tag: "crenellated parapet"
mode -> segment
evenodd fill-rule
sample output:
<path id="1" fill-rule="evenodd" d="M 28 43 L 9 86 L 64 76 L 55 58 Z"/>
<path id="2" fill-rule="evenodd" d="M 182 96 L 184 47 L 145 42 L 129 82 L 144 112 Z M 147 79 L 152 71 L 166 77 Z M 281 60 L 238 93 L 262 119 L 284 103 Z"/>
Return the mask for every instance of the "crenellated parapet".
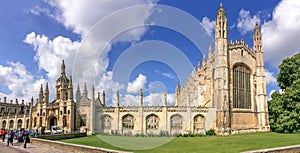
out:
<path id="1" fill-rule="evenodd" d="M 252 48 L 249 47 L 247 43 L 245 43 L 243 39 L 239 40 L 233 41 L 232 39 L 228 45 L 229 52 L 230 51 L 240 51 L 241 53 L 242 56 L 245 52 L 247 53 L 253 57 L 255 58 L 255 56 Z"/>

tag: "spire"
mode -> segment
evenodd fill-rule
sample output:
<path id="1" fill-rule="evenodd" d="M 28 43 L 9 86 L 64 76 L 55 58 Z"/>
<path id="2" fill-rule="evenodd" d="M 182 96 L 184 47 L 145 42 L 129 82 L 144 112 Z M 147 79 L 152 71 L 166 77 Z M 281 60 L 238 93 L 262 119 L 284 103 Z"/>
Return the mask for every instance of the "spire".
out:
<path id="1" fill-rule="evenodd" d="M 102 95 L 102 101 L 104 108 L 105 106 L 105 90 L 103 90 Z"/>
<path id="2" fill-rule="evenodd" d="M 45 93 L 49 93 L 48 83 L 47 81 L 46 86 Z"/>
<path id="3" fill-rule="evenodd" d="M 143 92 L 141 87 L 140 92 L 140 106 L 143 106 Z"/>
<path id="4" fill-rule="evenodd" d="M 116 107 L 119 107 L 119 90 L 117 90 L 116 97 Z"/>
<path id="5" fill-rule="evenodd" d="M 201 55 L 203 55 L 202 58 L 202 68 L 204 66 L 206 62 L 204 54 Z"/>
<path id="6" fill-rule="evenodd" d="M 222 3 L 220 3 L 220 7 L 218 11 L 217 12 L 217 17 L 215 21 L 215 39 L 217 40 L 219 38 L 227 38 L 227 20 L 225 11 L 223 7 Z M 217 51 L 217 48 L 216 49 Z"/>
<path id="7" fill-rule="evenodd" d="M 79 95 L 80 97 L 81 91 L 80 93 L 80 88 L 79 83 L 77 87 L 76 95 Z"/>
<path id="8" fill-rule="evenodd" d="M 49 102 L 49 92 L 48 83 L 47 81 L 46 86 L 45 93 L 44 102 L 47 103 Z"/>
<path id="9" fill-rule="evenodd" d="M 212 53 L 211 43 L 210 45 L 209 43 L 208 54 L 208 59 L 211 59 Z"/>
<path id="10" fill-rule="evenodd" d="M 72 80 L 72 76 L 70 75 L 69 88 L 72 88 L 73 86 Z"/>
<path id="11" fill-rule="evenodd" d="M 41 85 L 39 95 L 39 103 L 42 103 L 43 99 L 43 87 L 41 83 Z"/>
<path id="12" fill-rule="evenodd" d="M 93 83 L 92 88 L 92 99 L 95 100 L 95 88 Z"/>
<path id="13" fill-rule="evenodd" d="M 61 71 L 61 75 L 65 75 L 65 67 L 64 60 L 62 60 Z"/>
<path id="14" fill-rule="evenodd" d="M 40 95 L 42 93 L 43 95 L 43 87 L 41 83 L 40 91 Z"/>
<path id="15" fill-rule="evenodd" d="M 83 95 L 86 99 L 88 94 L 88 93 L 86 85 L 86 83 L 84 83 L 84 86 Z"/>
<path id="16" fill-rule="evenodd" d="M 254 46 L 254 52 L 262 52 L 262 36 L 260 28 L 257 21 L 256 22 L 254 30 L 253 40 Z"/>

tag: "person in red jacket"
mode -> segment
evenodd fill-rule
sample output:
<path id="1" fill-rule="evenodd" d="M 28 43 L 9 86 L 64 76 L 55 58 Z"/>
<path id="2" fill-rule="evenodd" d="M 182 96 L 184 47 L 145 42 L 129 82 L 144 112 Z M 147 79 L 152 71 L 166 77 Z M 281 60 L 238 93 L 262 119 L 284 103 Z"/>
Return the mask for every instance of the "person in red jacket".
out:
<path id="1" fill-rule="evenodd" d="M 2 142 L 4 142 L 6 134 L 6 130 L 4 129 L 2 129 L 1 132 L 2 138 Z"/>

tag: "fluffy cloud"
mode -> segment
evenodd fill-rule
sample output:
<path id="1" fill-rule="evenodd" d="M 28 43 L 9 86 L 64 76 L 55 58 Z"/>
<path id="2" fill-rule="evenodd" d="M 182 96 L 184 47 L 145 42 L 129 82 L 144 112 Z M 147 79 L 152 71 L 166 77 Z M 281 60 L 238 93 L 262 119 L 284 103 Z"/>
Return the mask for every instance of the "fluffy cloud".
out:
<path id="1" fill-rule="evenodd" d="M 203 17 L 201 23 L 200 21 L 200 25 L 202 25 L 206 32 L 209 36 L 213 37 L 214 28 L 215 24 L 215 21 L 212 20 L 211 22 L 210 19 L 206 17 Z"/>
<path id="2" fill-rule="evenodd" d="M 71 75 L 72 69 L 73 69 L 72 64 L 76 54 L 76 52 L 80 46 L 80 42 L 74 41 L 76 42 L 72 42 L 69 38 L 67 38 L 60 36 L 57 37 L 52 40 L 49 40 L 47 36 L 43 35 L 38 35 L 33 32 L 27 35 L 24 41 L 24 42 L 33 46 L 35 53 L 36 53 L 34 58 L 38 63 L 39 69 L 45 71 L 47 75 L 47 78 L 49 82 L 50 86 L 49 85 L 50 91 L 50 98 L 54 98 L 54 94 L 55 89 L 54 86 L 56 82 L 56 79 L 59 77 L 62 60 L 65 60 L 66 68 L 67 75 Z"/>
<path id="3" fill-rule="evenodd" d="M 127 92 L 130 93 L 139 93 L 140 89 L 146 88 L 145 87 L 146 82 L 147 84 L 147 77 L 145 75 L 141 74 L 139 74 L 137 78 L 132 82 L 129 82 L 127 88 Z"/>
<path id="4" fill-rule="evenodd" d="M 255 15 L 252 17 L 251 18 L 250 12 L 243 9 L 241 9 L 239 13 L 238 21 L 237 25 L 236 25 L 238 29 L 241 33 L 243 35 L 245 34 L 249 31 L 253 31 L 253 30 L 255 26 L 255 22 L 258 22 L 259 24 L 260 20 L 259 17 Z"/>
<path id="5" fill-rule="evenodd" d="M 139 25 L 144 23 L 151 14 L 151 8 L 142 10 L 140 8 L 133 11 L 130 18 L 122 18 L 110 25 L 108 29 L 95 28 L 95 24 L 121 9 L 141 4 L 156 4 L 157 0 L 133 0 L 121 2 L 120 1 L 94 0 L 80 0 L 73 3 L 68 0 L 64 1 L 54 0 L 46 1 L 51 7 L 51 9 L 40 6 L 37 6 L 31 10 L 31 13 L 37 15 L 45 14 L 56 20 L 75 33 L 79 34 L 84 39 L 77 41 L 72 41 L 68 38 L 59 36 L 51 40 L 46 36 L 37 34 L 33 32 L 27 35 L 24 42 L 33 46 L 34 50 L 36 51 L 35 60 L 38 61 L 39 68 L 46 71 L 50 84 L 53 85 L 59 74 L 61 61 L 64 59 L 66 64 L 67 74 L 73 75 L 73 82 L 82 85 L 86 81 L 89 88 L 94 83 L 98 91 L 106 90 L 107 97 L 111 97 L 115 89 L 124 89 L 124 85 L 112 81 L 113 72 L 109 72 L 106 70 L 109 64 L 108 53 L 111 47 L 112 41 L 109 36 L 122 26 L 123 24 L 132 23 Z M 146 28 L 135 28 L 137 29 L 128 30 L 120 35 L 118 38 L 113 40 L 113 42 L 123 41 L 132 42 L 139 40 L 141 36 L 145 33 Z M 96 34 L 101 32 L 101 36 L 91 34 L 90 37 L 86 37 L 93 28 Z M 132 84 L 128 91 L 133 92 L 135 88 L 140 86 L 136 84 Z"/>
<path id="6" fill-rule="evenodd" d="M 25 102 L 28 102 L 30 97 L 32 96 L 36 97 L 40 88 L 40 85 L 46 83 L 46 80 L 42 78 L 34 78 L 34 76 L 27 71 L 25 66 L 22 64 L 18 62 L 9 62 L 7 66 L 0 65 L 0 84 L 7 86 L 8 89 L 10 93 L 0 93 L 1 97 L 3 96 L 7 96 L 9 100 L 10 99 L 14 99 L 16 98 L 25 99 Z M 20 99 L 19 102 L 21 101 Z"/>
<path id="7" fill-rule="evenodd" d="M 300 4 L 298 1 L 290 0 L 282 0 L 276 7 L 273 12 L 272 16 L 272 20 L 267 22 L 262 25 L 263 43 L 263 49 L 265 53 L 265 59 L 271 64 L 276 67 L 281 63 L 282 59 L 286 58 L 295 54 L 300 51 L 300 42 L 300 36 L 299 38 L 300 32 Z"/>
<path id="8" fill-rule="evenodd" d="M 267 70 L 265 70 L 266 78 L 266 83 L 269 84 L 273 85 L 277 85 L 277 80 L 274 76 L 274 73 Z"/>
<path id="9" fill-rule="evenodd" d="M 156 4 L 158 0 L 133 0 L 121 1 L 99 0 L 79 0 L 75 3 L 70 0 L 66 0 L 62 1 L 58 0 L 47 1 L 55 10 L 55 12 L 50 13 L 55 15 L 55 19 L 60 22 L 66 27 L 73 30 L 74 32 L 82 35 L 88 32 L 90 28 L 99 21 L 111 14 L 119 10 L 124 8 L 142 4 Z M 141 12 L 136 12 L 136 16 L 133 16 L 129 18 L 120 19 L 120 25 L 124 22 L 130 22 L 136 19 L 141 19 L 141 15 L 143 20 L 138 21 L 142 23 L 147 19 L 147 17 L 150 15 L 151 9 L 147 10 L 136 10 Z M 138 36 L 144 33 L 144 31 L 134 31 L 131 36 Z M 118 26 L 118 23 L 115 24 Z"/>

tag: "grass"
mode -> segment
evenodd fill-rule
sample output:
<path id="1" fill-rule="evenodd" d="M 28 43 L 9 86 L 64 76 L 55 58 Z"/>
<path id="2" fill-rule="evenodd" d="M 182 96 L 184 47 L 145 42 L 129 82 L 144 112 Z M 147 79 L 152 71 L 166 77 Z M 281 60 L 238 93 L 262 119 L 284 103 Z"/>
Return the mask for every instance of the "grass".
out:
<path id="1" fill-rule="evenodd" d="M 267 133 L 256 133 L 235 135 L 225 136 L 216 136 L 194 137 L 178 137 L 174 139 L 170 142 L 166 144 L 156 148 L 147 150 L 128 150 L 117 147 L 107 143 L 96 136 L 91 136 L 79 138 L 61 140 L 59 141 L 65 142 L 93 146 L 104 148 L 113 149 L 118 150 L 131 151 L 138 153 L 146 153 L 169 152 L 179 152 L 184 153 L 201 152 L 210 153 L 223 152 L 228 152 L 232 153 L 237 152 L 253 150 L 286 146 L 299 144 L 300 140 L 300 134 L 282 134 L 269 132 Z M 122 136 L 115 136 L 114 139 L 122 141 L 129 141 L 126 143 L 134 142 L 134 139 L 138 140 L 140 137 L 126 137 L 126 139 Z M 157 136 L 156 139 L 160 139 Z"/>

